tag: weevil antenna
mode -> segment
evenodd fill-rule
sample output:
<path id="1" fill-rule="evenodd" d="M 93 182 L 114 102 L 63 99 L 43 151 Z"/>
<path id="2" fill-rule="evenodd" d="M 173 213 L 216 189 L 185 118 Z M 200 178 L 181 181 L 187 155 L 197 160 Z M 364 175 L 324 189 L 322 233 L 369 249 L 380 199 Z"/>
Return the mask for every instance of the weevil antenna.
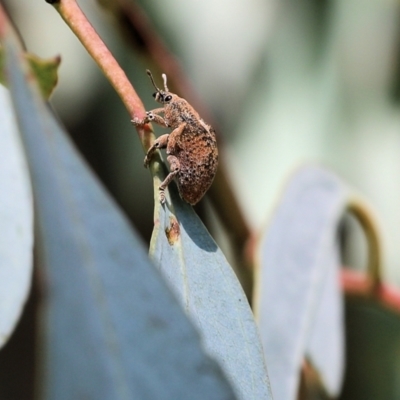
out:
<path id="1" fill-rule="evenodd" d="M 156 85 L 152 75 L 151 71 L 147 69 L 146 72 L 148 76 L 149 76 L 151 81 L 153 85 L 157 91 L 158 92 L 160 92 L 160 90 Z"/>
<path id="2" fill-rule="evenodd" d="M 165 73 L 163 73 L 162 76 L 164 84 L 165 91 L 168 92 L 169 92 L 169 90 L 167 86 L 167 77 Z"/>

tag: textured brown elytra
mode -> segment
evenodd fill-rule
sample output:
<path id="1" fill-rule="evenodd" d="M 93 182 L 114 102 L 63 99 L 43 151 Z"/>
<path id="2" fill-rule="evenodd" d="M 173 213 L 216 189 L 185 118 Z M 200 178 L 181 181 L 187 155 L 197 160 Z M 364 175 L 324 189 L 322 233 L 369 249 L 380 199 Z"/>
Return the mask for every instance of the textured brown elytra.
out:
<path id="1" fill-rule="evenodd" d="M 165 189 L 172 180 L 176 177 L 180 195 L 185 201 L 193 205 L 197 203 L 204 195 L 212 183 L 216 173 L 218 162 L 218 152 L 215 133 L 214 129 L 203 121 L 199 115 L 187 101 L 168 91 L 166 74 L 162 75 L 164 83 L 164 90 L 159 89 L 154 82 L 151 72 L 146 70 L 156 90 L 153 96 L 157 102 L 161 103 L 165 107 L 146 112 L 146 117 L 143 121 L 133 120 L 137 126 L 149 122 L 154 122 L 165 127 L 172 128 L 172 132 L 160 136 L 149 149 L 144 160 L 144 166 L 148 166 L 156 149 L 166 149 L 167 157 L 170 167 L 170 172 L 159 188 L 161 204 L 165 202 Z M 163 113 L 163 117 L 158 114 Z"/>

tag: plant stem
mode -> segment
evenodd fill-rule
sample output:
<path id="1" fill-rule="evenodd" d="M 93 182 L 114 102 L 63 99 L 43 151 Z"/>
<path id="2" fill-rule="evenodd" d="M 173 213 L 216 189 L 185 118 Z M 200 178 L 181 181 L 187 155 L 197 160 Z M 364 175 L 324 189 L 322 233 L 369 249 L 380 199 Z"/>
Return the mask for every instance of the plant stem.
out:
<path id="1" fill-rule="evenodd" d="M 348 211 L 357 218 L 363 229 L 367 240 L 368 250 L 368 274 L 372 282 L 371 290 L 373 291 L 380 287 L 382 279 L 382 253 L 380 239 L 379 241 L 378 227 L 372 212 L 370 211 L 368 207 L 362 200 L 357 197 L 353 197 L 349 202 L 347 207 Z"/>
<path id="2" fill-rule="evenodd" d="M 126 108 L 132 120 L 136 119 L 143 120 L 146 112 L 142 102 L 124 72 L 107 47 L 88 20 L 75 0 L 45 0 L 53 5 L 63 19 L 77 37 L 88 52 L 96 62 L 118 94 Z M 150 147 L 150 143 L 153 139 L 151 127 L 148 123 L 143 126 L 137 127 L 137 131 L 145 151 Z"/>
<path id="3" fill-rule="evenodd" d="M 1 3 L 0 4 L 0 38 L 1 40 L 4 36 L 7 28 L 8 21 L 8 18 L 4 9 Z"/>

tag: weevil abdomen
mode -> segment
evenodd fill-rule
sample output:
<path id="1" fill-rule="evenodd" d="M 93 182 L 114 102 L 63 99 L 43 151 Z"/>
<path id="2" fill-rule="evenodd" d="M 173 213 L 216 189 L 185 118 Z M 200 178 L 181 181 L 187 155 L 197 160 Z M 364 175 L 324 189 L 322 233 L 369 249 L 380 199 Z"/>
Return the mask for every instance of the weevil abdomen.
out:
<path id="1" fill-rule="evenodd" d="M 175 156 L 179 159 L 180 165 L 180 169 L 177 175 L 178 186 L 181 197 L 190 204 L 194 205 L 202 198 L 211 185 L 216 174 L 218 163 L 218 152 L 215 131 L 211 128 L 201 134 L 194 134 L 190 132 L 190 128 L 186 128 L 179 137 L 173 142 L 171 147 L 167 145 L 167 153 Z"/>

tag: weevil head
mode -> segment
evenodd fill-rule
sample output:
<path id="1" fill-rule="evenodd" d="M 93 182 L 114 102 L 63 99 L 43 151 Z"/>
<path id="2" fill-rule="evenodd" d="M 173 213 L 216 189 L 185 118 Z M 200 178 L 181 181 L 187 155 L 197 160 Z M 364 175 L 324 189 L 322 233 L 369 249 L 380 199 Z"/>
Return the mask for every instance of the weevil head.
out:
<path id="1" fill-rule="evenodd" d="M 166 104 L 170 103 L 175 95 L 174 94 L 169 92 L 169 90 L 167 86 L 167 78 L 165 74 L 162 74 L 162 76 L 164 84 L 164 90 L 159 89 L 156 85 L 153 78 L 152 74 L 150 70 L 146 70 L 147 73 L 150 78 L 151 81 L 156 90 L 156 91 L 153 95 L 153 96 L 157 102 L 164 104 Z"/>

